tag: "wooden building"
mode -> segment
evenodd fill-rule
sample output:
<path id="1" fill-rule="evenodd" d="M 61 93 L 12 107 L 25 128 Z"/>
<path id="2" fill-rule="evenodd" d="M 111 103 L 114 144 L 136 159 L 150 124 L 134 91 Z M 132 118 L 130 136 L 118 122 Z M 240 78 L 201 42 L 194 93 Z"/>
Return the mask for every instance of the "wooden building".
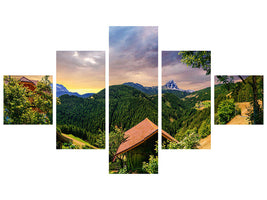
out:
<path id="1" fill-rule="evenodd" d="M 144 161 L 148 161 L 149 157 L 149 155 L 156 155 L 155 146 L 157 140 L 158 142 L 158 126 L 156 125 L 147 118 L 141 122 L 127 131 L 126 131 L 124 136 L 126 139 L 125 141 L 121 143 L 117 151 L 113 161 L 119 156 L 126 156 L 127 166 L 128 168 L 133 169 L 137 169 L 141 167 L 142 167 L 143 160 Z M 166 132 L 162 130 L 162 138 L 166 139 L 171 141 L 178 142 L 178 141 Z"/>
<path id="2" fill-rule="evenodd" d="M 36 89 L 37 83 L 39 81 L 33 80 L 31 80 L 23 76 L 22 77 L 17 80 L 19 80 L 19 84 L 24 85 L 22 86 L 26 87 L 32 91 L 34 91 Z"/>

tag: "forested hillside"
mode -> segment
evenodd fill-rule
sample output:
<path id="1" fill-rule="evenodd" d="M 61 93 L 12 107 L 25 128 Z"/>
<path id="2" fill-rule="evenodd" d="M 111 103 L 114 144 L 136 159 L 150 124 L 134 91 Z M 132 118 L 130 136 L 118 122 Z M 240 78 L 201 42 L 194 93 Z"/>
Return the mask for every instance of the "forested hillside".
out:
<path id="1" fill-rule="evenodd" d="M 103 90 L 89 98 L 83 98 L 75 96 L 64 95 L 59 97 L 61 103 L 57 107 L 57 127 L 61 129 L 62 133 L 71 134 L 84 140 L 89 142 L 90 144 L 98 146 L 96 143 L 97 140 L 105 130 L 105 91 Z"/>
<path id="2" fill-rule="evenodd" d="M 186 137 L 193 132 L 197 134 L 201 138 L 203 138 L 210 134 L 210 104 L 203 104 L 203 107 L 200 109 L 195 106 L 203 102 L 210 102 L 210 88 L 205 88 L 205 89 L 197 91 L 193 93 L 188 95 L 184 98 L 180 98 L 170 93 L 166 93 L 162 95 L 162 123 L 163 129 L 173 136 L 179 141 L 183 140 Z M 204 130 L 205 127 L 208 130 Z"/>
<path id="3" fill-rule="evenodd" d="M 109 108 L 110 130 L 114 130 L 115 126 L 124 129 L 122 130 L 127 130 L 131 128 L 146 118 L 148 118 L 157 125 L 158 117 L 158 105 L 157 107 L 158 99 L 158 95 L 148 95 L 132 87 L 125 85 L 113 85 L 115 86 L 110 86 L 109 91 Z"/>
<path id="4" fill-rule="evenodd" d="M 210 133 L 210 87 L 192 93 L 188 93 L 174 90 L 164 90 L 162 96 L 162 123 L 163 129 L 174 137 L 179 141 L 183 140 L 193 133 L 196 135 L 196 141 L 209 135 Z M 157 102 L 158 100 L 157 95 L 148 95 L 132 87 L 124 85 L 110 86 L 110 126 L 112 131 L 116 125 L 117 126 L 127 130 L 135 125 L 147 117 L 155 123 L 157 123 Z M 194 148 L 196 147 L 195 143 L 187 148 Z"/>

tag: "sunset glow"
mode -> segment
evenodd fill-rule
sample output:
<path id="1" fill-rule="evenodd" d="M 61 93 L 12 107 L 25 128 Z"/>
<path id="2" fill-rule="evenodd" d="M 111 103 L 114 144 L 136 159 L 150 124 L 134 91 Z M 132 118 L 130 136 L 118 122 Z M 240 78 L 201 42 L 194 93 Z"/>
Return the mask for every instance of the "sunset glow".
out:
<path id="1" fill-rule="evenodd" d="M 96 93 L 105 88 L 105 51 L 57 51 L 57 84 L 61 84 L 65 86 L 69 91 L 74 92 L 78 92 L 79 94 L 90 93 Z"/>

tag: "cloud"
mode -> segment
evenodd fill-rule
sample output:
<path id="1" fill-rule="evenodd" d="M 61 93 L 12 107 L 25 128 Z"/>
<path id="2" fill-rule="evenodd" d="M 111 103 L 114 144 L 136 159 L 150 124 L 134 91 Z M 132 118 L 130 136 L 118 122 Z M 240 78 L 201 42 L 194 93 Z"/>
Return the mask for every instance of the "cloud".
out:
<path id="1" fill-rule="evenodd" d="M 181 63 L 181 56 L 178 55 L 178 51 L 163 51 L 162 54 L 162 80 L 163 84 L 170 80 L 174 80 L 178 85 L 179 88 L 184 89 L 188 89 L 197 90 L 205 88 L 210 86 L 210 75 L 206 75 L 206 73 L 203 69 L 193 68 L 185 64 Z"/>
<path id="2" fill-rule="evenodd" d="M 157 27 L 146 27 L 136 26 L 134 27 L 110 27 L 109 48 L 110 58 L 109 57 L 110 65 L 110 85 L 119 84 L 130 81 L 137 82 L 144 85 L 153 85 L 157 84 L 158 56 L 158 31 Z"/>
<path id="3" fill-rule="evenodd" d="M 86 90 L 90 91 L 90 89 L 96 91 L 105 88 L 105 51 L 57 51 L 57 83 L 60 83 L 64 85 L 69 89 L 73 91 L 77 90 L 82 91 L 86 91 Z"/>

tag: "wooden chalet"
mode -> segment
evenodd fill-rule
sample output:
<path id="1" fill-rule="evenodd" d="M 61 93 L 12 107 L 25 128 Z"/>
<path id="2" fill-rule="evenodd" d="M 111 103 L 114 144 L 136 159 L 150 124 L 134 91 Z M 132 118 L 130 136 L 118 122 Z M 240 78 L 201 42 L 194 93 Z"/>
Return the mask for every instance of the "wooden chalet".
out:
<path id="1" fill-rule="evenodd" d="M 130 168 L 137 168 L 142 166 L 142 162 L 144 161 L 148 161 L 149 157 L 149 155 L 156 155 L 155 148 L 156 141 L 158 141 L 158 126 L 156 125 L 147 118 L 141 122 L 127 131 L 126 131 L 124 136 L 126 139 L 125 141 L 121 143 L 117 151 L 113 160 L 114 161 L 119 156 L 126 156 L 127 164 Z M 178 141 L 166 132 L 162 130 L 162 138 L 172 141 L 179 143 L 178 142 Z"/>
<path id="2" fill-rule="evenodd" d="M 22 86 L 26 87 L 32 91 L 34 91 L 36 89 L 37 83 L 39 81 L 33 80 L 31 80 L 23 76 L 22 77 L 17 80 L 19 80 L 19 84 L 24 85 Z"/>

